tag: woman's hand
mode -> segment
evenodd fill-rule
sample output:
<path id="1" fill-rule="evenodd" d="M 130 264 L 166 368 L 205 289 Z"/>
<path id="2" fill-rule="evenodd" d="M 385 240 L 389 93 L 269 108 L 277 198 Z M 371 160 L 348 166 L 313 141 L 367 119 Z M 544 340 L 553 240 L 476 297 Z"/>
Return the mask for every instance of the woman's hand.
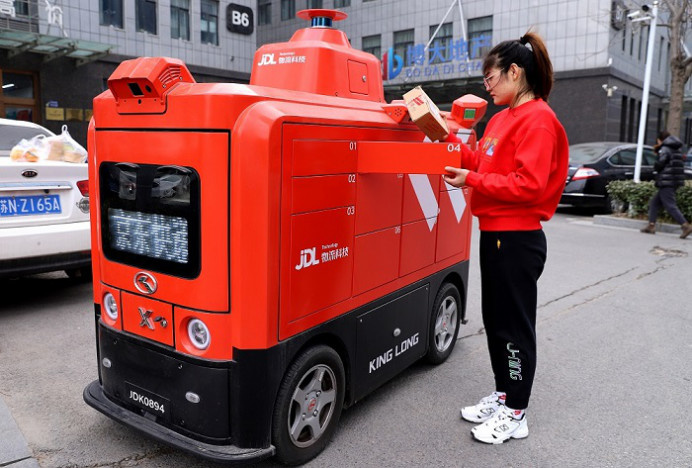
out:
<path id="1" fill-rule="evenodd" d="M 470 171 L 468 169 L 456 168 L 450 166 L 446 166 L 445 170 L 452 174 L 443 174 L 443 180 L 447 183 L 455 187 L 461 187 L 465 185 L 466 177 Z"/>

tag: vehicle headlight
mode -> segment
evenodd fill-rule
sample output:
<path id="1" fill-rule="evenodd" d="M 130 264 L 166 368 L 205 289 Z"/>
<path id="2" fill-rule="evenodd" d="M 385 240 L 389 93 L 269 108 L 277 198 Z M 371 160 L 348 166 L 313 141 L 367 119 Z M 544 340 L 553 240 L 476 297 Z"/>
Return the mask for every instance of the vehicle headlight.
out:
<path id="1" fill-rule="evenodd" d="M 118 306 L 115 297 L 109 292 L 104 295 L 103 302 L 105 311 L 107 316 L 112 320 L 117 320 L 119 311 L 118 310 Z"/>
<path id="2" fill-rule="evenodd" d="M 197 349 L 203 350 L 209 347 L 211 338 L 209 330 L 205 323 L 198 319 L 192 319 L 188 324 L 187 331 L 188 329 L 188 336 L 191 342 Z"/>

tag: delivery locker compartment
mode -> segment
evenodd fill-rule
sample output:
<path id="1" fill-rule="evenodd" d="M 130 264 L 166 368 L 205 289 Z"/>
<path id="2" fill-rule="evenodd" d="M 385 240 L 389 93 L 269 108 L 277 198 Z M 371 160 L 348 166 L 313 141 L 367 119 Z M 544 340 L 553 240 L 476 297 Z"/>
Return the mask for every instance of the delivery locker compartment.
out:
<path id="1" fill-rule="evenodd" d="M 356 163 L 357 153 L 355 149 L 355 143 L 350 141 L 314 140 L 294 140 L 293 145 L 293 176 L 301 176 L 356 173 Z"/>
<path id="2" fill-rule="evenodd" d="M 461 147 L 459 143 L 404 142 L 367 141 L 358 143 L 358 166 L 357 170 L 359 174 L 382 173 L 433 174 L 445 174 L 445 166 L 461 167 Z"/>
<path id="3" fill-rule="evenodd" d="M 470 224 L 471 220 L 470 209 L 467 205 L 468 189 L 460 190 L 456 189 L 440 193 L 440 212 L 438 216 L 438 236 L 436 250 L 436 261 L 440 261 L 453 255 L 462 254 L 465 259 L 468 255 L 468 248 L 470 240 Z"/>
<path id="4" fill-rule="evenodd" d="M 398 298 L 357 317 L 356 374 L 358 394 L 371 389 L 390 378 L 417 360 L 425 353 L 428 316 L 429 285 L 425 285 Z"/>
<path id="5" fill-rule="evenodd" d="M 136 334 L 141 336 L 170 346 L 174 346 L 173 337 L 173 312 L 171 304 L 140 296 L 124 292 L 122 292 L 122 299 L 123 329 L 128 332 Z"/>
<path id="6" fill-rule="evenodd" d="M 356 235 L 362 234 L 400 225 L 402 217 L 402 197 L 404 174 L 359 174 L 357 180 L 356 211 Z"/>
<path id="7" fill-rule="evenodd" d="M 392 228 L 357 236 L 355 240 L 355 254 L 353 276 L 353 294 L 357 295 L 394 280 L 398 277 L 401 227 L 397 226 Z"/>
<path id="8" fill-rule="evenodd" d="M 289 322 L 308 315 L 347 299 L 351 297 L 352 285 L 354 222 L 353 207 L 341 208 L 291 216 L 291 246 L 289 256 L 289 281 L 287 291 L 281 294 L 288 294 L 288 310 L 282 310 L 282 320 Z"/>
<path id="9" fill-rule="evenodd" d="M 435 260 L 435 241 L 437 234 L 437 217 L 434 217 L 402 225 L 401 236 L 400 276 L 404 276 L 425 267 L 433 264 Z"/>
<path id="10" fill-rule="evenodd" d="M 404 178 L 402 223 L 409 223 L 437 216 L 439 209 L 439 180 L 442 178 L 438 175 L 414 174 L 407 174 Z"/>
<path id="11" fill-rule="evenodd" d="M 301 177 L 294 177 L 292 180 L 292 213 L 295 214 L 355 205 L 356 193 L 356 174 L 340 174 L 336 175 Z"/>

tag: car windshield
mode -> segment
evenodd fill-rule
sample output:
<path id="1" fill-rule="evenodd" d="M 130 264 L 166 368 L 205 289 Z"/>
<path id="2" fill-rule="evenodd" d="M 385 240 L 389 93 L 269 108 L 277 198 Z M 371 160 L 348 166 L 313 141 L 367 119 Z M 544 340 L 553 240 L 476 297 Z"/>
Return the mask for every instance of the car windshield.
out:
<path id="1" fill-rule="evenodd" d="M 50 136 L 50 134 L 41 129 L 29 127 L 9 125 L 0 125 L 0 156 L 8 156 L 10 149 L 23 139 L 28 140 L 38 135 Z"/>
<path id="2" fill-rule="evenodd" d="M 570 163 L 575 163 L 580 164 L 596 162 L 602 155 L 612 147 L 612 145 L 600 144 L 579 144 L 577 145 L 570 146 L 569 151 L 569 159 Z"/>

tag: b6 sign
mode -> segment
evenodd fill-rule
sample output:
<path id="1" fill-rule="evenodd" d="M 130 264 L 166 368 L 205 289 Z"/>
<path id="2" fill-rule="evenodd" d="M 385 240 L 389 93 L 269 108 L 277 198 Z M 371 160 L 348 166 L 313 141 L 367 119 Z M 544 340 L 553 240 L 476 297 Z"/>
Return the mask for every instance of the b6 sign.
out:
<path id="1" fill-rule="evenodd" d="M 254 30 L 254 14 L 251 8 L 241 5 L 231 3 L 228 5 L 226 14 L 227 20 L 227 29 L 231 32 L 246 35 L 251 35 Z"/>

